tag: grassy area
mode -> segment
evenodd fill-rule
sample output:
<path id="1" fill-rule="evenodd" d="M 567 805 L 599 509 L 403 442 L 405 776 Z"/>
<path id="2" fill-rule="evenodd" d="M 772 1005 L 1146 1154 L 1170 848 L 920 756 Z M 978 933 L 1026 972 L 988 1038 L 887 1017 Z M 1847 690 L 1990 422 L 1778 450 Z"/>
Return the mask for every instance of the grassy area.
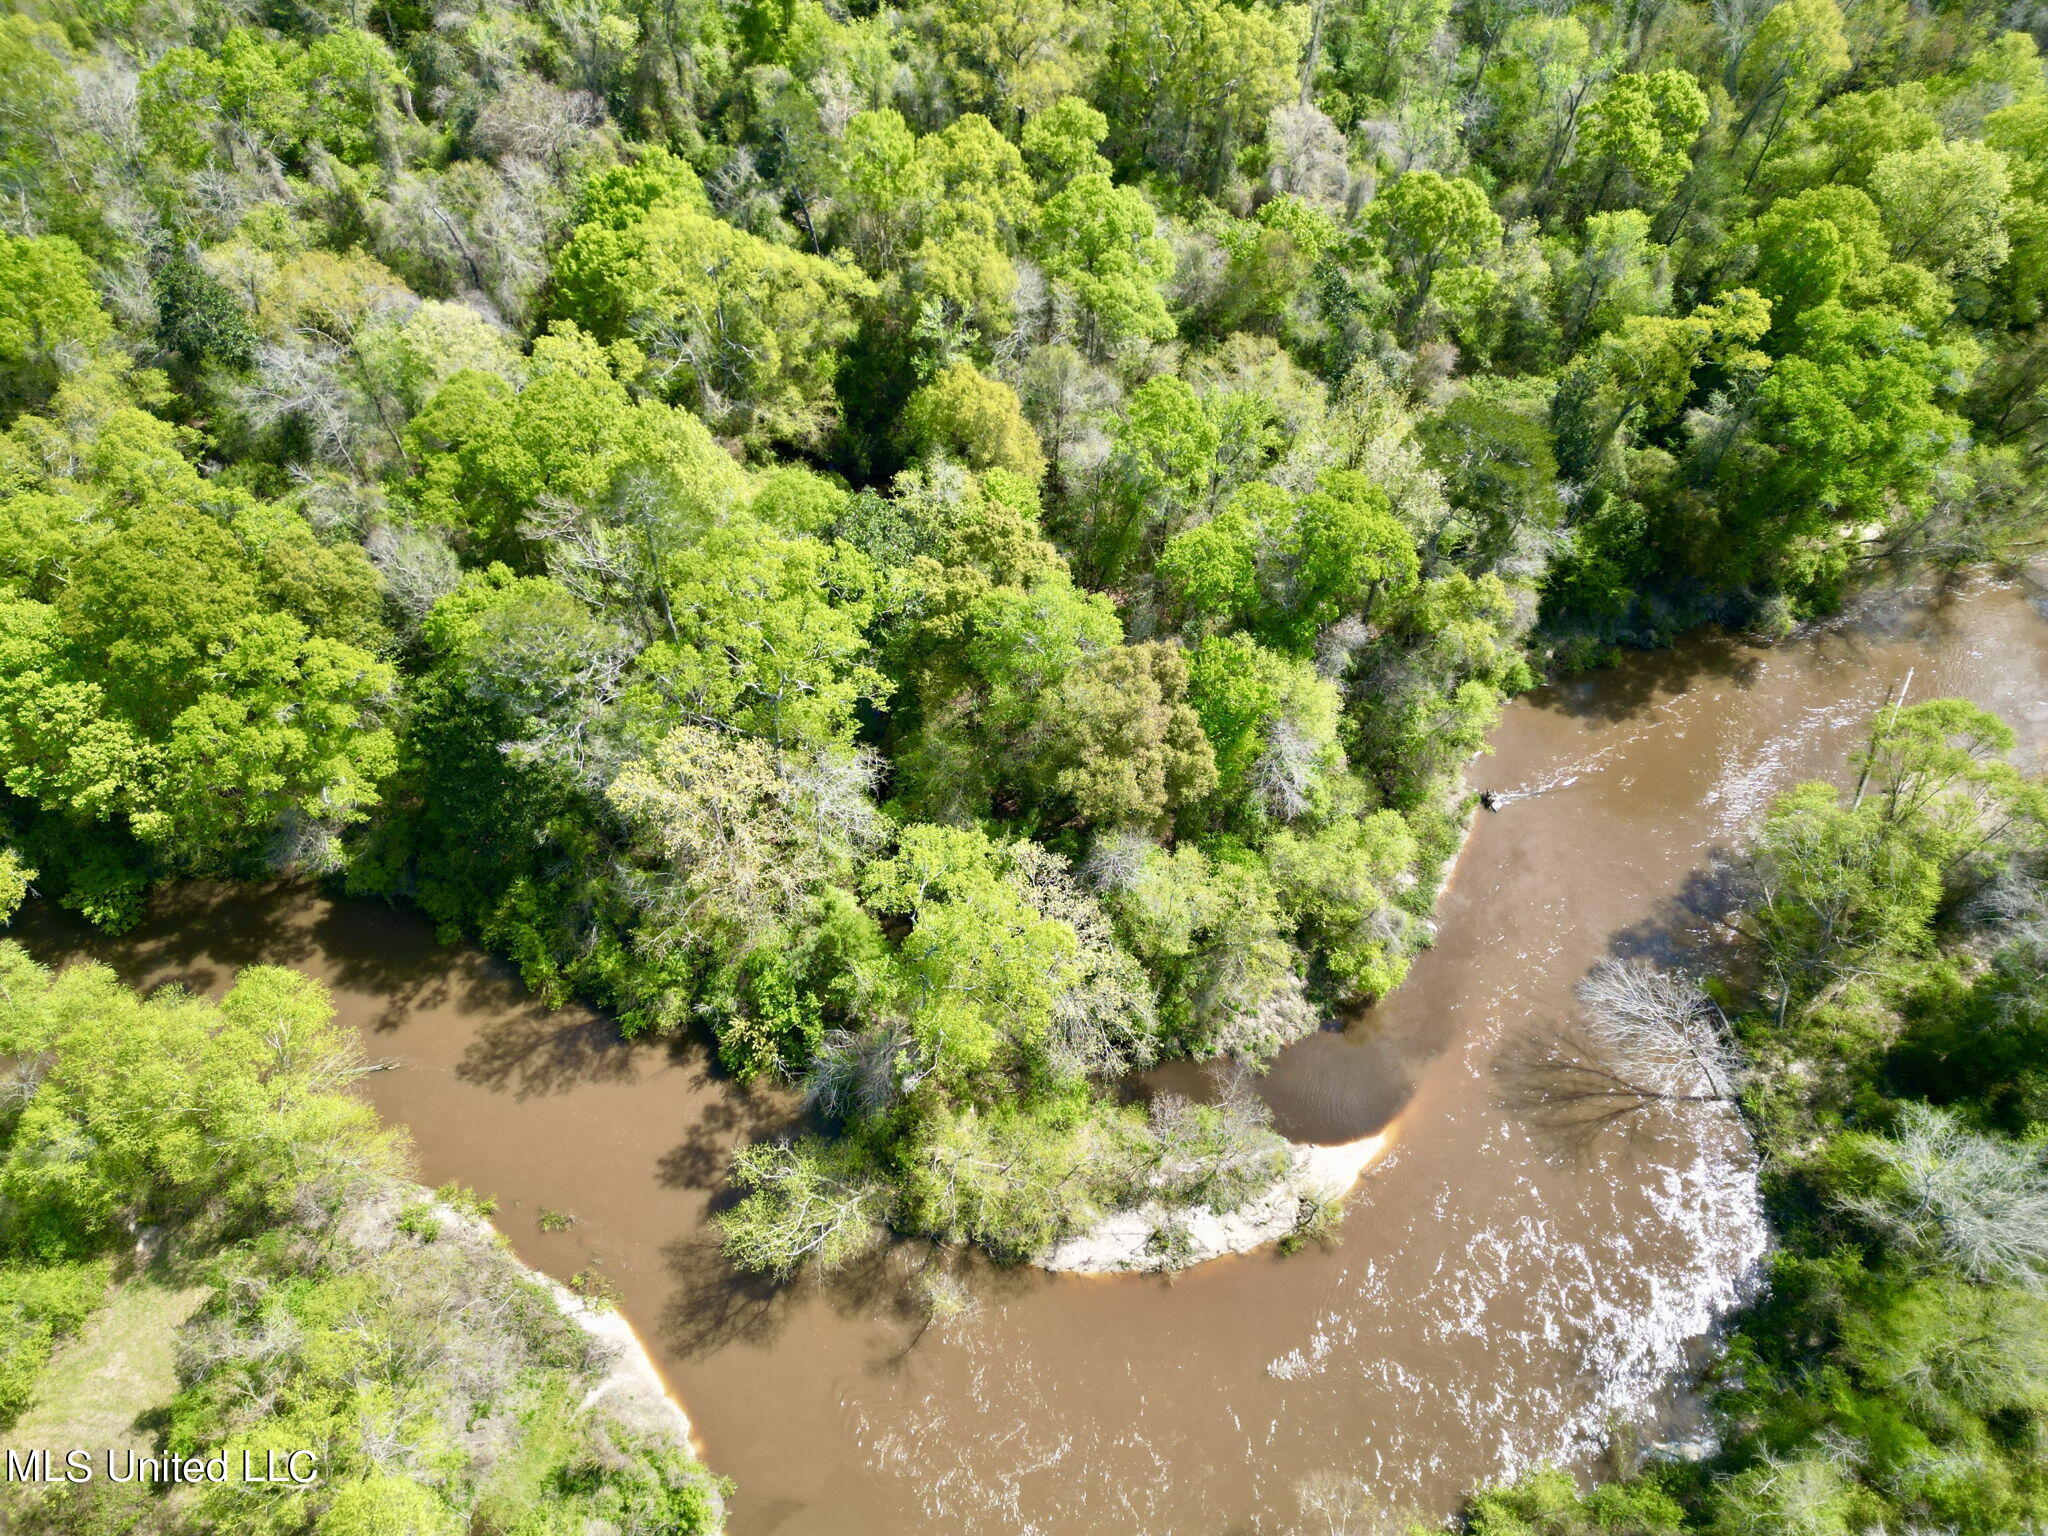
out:
<path id="1" fill-rule="evenodd" d="M 104 1451 L 128 1447 L 144 1453 L 151 1449 L 152 1435 L 137 1423 L 153 1410 L 167 1406 L 176 1393 L 175 1338 L 177 1330 L 211 1294 L 206 1287 L 173 1288 L 143 1277 L 115 1284 L 106 1304 L 87 1321 L 79 1336 L 62 1347 L 38 1381 L 36 1396 L 11 1433 L 0 1439 L 0 1448 Z"/>

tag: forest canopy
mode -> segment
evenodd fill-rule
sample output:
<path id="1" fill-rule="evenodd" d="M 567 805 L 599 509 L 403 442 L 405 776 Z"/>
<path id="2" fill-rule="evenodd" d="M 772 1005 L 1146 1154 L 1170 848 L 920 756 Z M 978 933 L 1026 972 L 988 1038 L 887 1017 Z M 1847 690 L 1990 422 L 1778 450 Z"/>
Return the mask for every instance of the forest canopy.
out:
<path id="1" fill-rule="evenodd" d="M 2040 524 L 2048 100 L 2031 12 L 1808 1 L 1527 6 L 1516 0 L 1042 0 L 396 5 L 30 0 L 0 25 L 0 904 L 37 890 L 118 928 L 164 878 L 291 873 L 406 902 L 511 959 L 544 998 L 590 997 L 633 1031 L 707 1030 L 727 1071 L 803 1085 L 821 1133 L 743 1158 L 733 1252 L 770 1270 L 848 1253 L 889 1227 L 1023 1256 L 1138 1197 L 1241 1202 L 1257 1180 L 1168 1176 L 1186 1165 L 1277 1169 L 1283 1149 L 1249 1102 L 1142 1110 L 1118 1084 L 1164 1058 L 1233 1056 L 1247 1066 L 1401 983 L 1467 811 L 1459 779 L 1510 694 L 1710 620 L 1780 636 L 1882 572 L 2009 553 Z"/>

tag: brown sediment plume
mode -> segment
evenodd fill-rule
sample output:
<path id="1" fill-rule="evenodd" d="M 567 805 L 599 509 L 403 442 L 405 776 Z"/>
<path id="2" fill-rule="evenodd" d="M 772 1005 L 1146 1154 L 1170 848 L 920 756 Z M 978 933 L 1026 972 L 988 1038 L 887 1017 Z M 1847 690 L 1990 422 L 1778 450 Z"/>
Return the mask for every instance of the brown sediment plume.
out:
<path id="1" fill-rule="evenodd" d="M 915 1249 L 888 1250 L 832 1279 L 779 1286 L 731 1272 L 713 1226 L 733 1146 L 795 1124 L 790 1098 L 732 1084 L 697 1042 L 627 1041 L 586 1010 L 543 1011 L 496 964 L 438 944 L 420 915 L 283 888 L 170 892 L 135 932 L 109 941 L 28 913 L 17 929 L 45 959 L 91 953 L 137 978 L 217 991 L 246 963 L 293 963 L 327 979 L 372 1058 L 400 1063 L 362 1082 L 385 1117 L 411 1128 L 426 1181 L 458 1179 L 500 1199 L 498 1222 L 526 1263 L 565 1277 L 598 1262 L 717 1471 L 734 1478 L 733 1536 L 1011 1536 L 1020 1531 L 1279 1533 L 1297 1522 L 1296 1487 L 1328 1473 L 1365 1479 L 1385 1505 L 1446 1514 L 1469 1487 L 1540 1461 L 1589 1466 L 1615 1421 L 1648 1412 L 1716 1314 L 1741 1299 L 1763 1241 L 1747 1144 L 1725 1117 L 1646 1124 L 1590 1147 L 1559 1145 L 1516 1108 L 1496 1066 L 1503 1049 L 1562 1018 L 1587 967 L 1613 954 L 1669 955 L 1714 941 L 1728 906 L 1725 865 L 1773 794 L 1807 778 L 1854 783 L 1846 761 L 1869 715 L 1912 666 L 1915 697 L 1966 696 L 2010 718 L 2030 751 L 2048 738 L 2048 630 L 2019 587 L 1977 581 L 1951 596 L 1883 596 L 1765 651 L 1710 634 L 1508 706 L 1487 778 L 1504 793 L 1549 788 L 1472 827 L 1437 915 L 1439 931 L 1402 988 L 1347 1024 L 1292 1045 L 1257 1084 L 1284 1136 L 1337 1151 L 1383 1137 L 1328 1244 L 1201 1265 L 1177 1277 L 1084 1278 L 967 1262 L 972 1308 L 942 1324 L 917 1305 Z M 541 1231 L 542 1206 L 577 1214 L 569 1231 Z"/>

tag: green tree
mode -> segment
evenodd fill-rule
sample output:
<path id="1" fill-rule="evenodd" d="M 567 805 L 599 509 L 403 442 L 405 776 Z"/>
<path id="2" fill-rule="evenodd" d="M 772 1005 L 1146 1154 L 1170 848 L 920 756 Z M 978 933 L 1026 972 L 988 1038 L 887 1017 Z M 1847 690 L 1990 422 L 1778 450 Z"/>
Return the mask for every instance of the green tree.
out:
<path id="1" fill-rule="evenodd" d="M 365 1102 L 341 1091 L 361 1060 L 354 1034 L 336 1027 L 324 987 L 299 973 L 259 967 L 245 971 L 218 1005 L 175 992 L 141 1000 L 103 967 L 83 965 L 49 976 L 12 944 L 0 946 L 5 1002 L 0 1008 L 0 1046 L 10 1057 L 47 1063 L 27 1102 L 6 1120 L 0 1144 L 0 1239 L 16 1251 L 46 1258 L 91 1254 L 115 1238 L 123 1221 L 206 1218 L 232 1226 L 275 1220 L 288 1212 L 301 1191 L 328 1179 L 344 1183 L 392 1167 L 396 1148 Z"/>
<path id="2" fill-rule="evenodd" d="M 2011 184 L 2003 154 L 1982 144 L 1966 141 L 1895 152 L 1878 160 L 1869 181 L 1896 259 L 1921 264 L 1943 276 L 1987 276 L 2004 262 L 2010 248 L 2004 217 Z"/>
<path id="3" fill-rule="evenodd" d="M 1285 757 L 1298 754 L 1312 775 L 1329 767 L 1336 733 L 1337 704 L 1335 691 L 1306 663 L 1270 650 L 1245 635 L 1221 635 L 1204 640 L 1191 656 L 1189 697 L 1214 750 L 1220 801 L 1260 820 L 1277 799 L 1277 810 L 1300 810 L 1280 795 L 1267 798 L 1267 777 Z"/>
<path id="4" fill-rule="evenodd" d="M 645 352 L 650 380 L 712 425 L 756 444 L 816 444 L 837 416 L 833 387 L 837 350 L 854 334 L 855 306 L 872 288 L 856 269 L 761 240 L 680 202 L 661 202 L 622 232 L 599 224 L 577 231 L 559 258 L 556 283 L 558 313 L 587 327 L 601 342 L 634 338 Z"/>
<path id="5" fill-rule="evenodd" d="M 1780 0 L 1758 24 L 1744 47 L 1731 55 L 1727 75 L 1730 89 L 1749 106 L 1736 128 L 1736 139 L 1744 138 L 1764 116 L 1772 122 L 1766 136 L 1766 151 L 1788 114 L 1803 110 L 1850 67 L 1851 59 L 1837 0 Z"/>
<path id="6" fill-rule="evenodd" d="M 1416 170 L 1399 177 L 1372 205 L 1371 223 L 1389 262 L 1400 301 L 1394 324 L 1403 336 L 1413 336 L 1422 324 L 1440 270 L 1458 268 L 1484 260 L 1499 244 L 1503 228 L 1481 189 L 1467 178 L 1446 178 L 1431 170 Z"/>
<path id="7" fill-rule="evenodd" d="M 1842 578 L 1842 537 L 1857 527 L 1887 524 L 1901 508 L 1925 504 L 1937 464 L 1967 428 L 1937 402 L 1934 384 L 1942 358 L 1915 341 L 1910 325 L 1894 314 L 1866 309 L 1853 316 L 1837 301 L 1809 310 L 1801 319 L 1801 352 L 1779 360 L 1759 385 L 1747 438 L 1723 461 L 1720 473 L 1733 492 L 1734 552 L 1761 573 L 1790 558 L 1777 579 L 1824 594 L 1838 589 Z M 1801 551 L 1803 538 L 1821 541 Z"/>
<path id="8" fill-rule="evenodd" d="M 958 361 L 949 366 L 910 397 L 903 410 L 903 436 L 914 457 L 938 452 L 978 470 L 1001 467 L 1035 483 L 1044 478 L 1045 462 L 1037 434 L 1025 418 L 1014 389 L 984 376 L 970 362 Z"/>
<path id="9" fill-rule="evenodd" d="M 1562 345 L 1576 351 L 1585 337 L 1602 335 L 1633 316 L 1660 310 L 1668 303 L 1667 253 L 1650 238 L 1650 218 L 1637 210 L 1595 214 L 1585 221 L 1583 244 L 1575 260 L 1559 274 L 1558 297 Z"/>
<path id="10" fill-rule="evenodd" d="M 822 757 L 806 761 L 781 758 L 761 742 L 686 725 L 668 734 L 649 757 L 628 763 L 606 788 L 606 798 L 630 830 L 634 851 L 654 865 L 639 890 L 648 911 L 635 939 L 652 956 L 666 960 L 678 950 L 697 949 L 723 964 L 743 960 L 760 945 L 789 942 L 791 931 L 808 921 L 826 883 L 851 881 L 856 855 L 879 840 L 879 825 L 866 796 L 869 773 L 858 759 Z M 798 1045 L 752 1053 L 736 1065 L 747 1073 L 791 1068 L 810 1052 Z"/>
<path id="11" fill-rule="evenodd" d="M 808 1265 L 825 1270 L 836 1268 L 874 1247 L 883 1237 L 879 1217 L 885 1207 L 881 1194 L 841 1152 L 815 1140 L 789 1145 L 761 1142 L 744 1147 L 736 1154 L 732 1177 L 746 1197 L 719 1218 L 726 1253 L 741 1267 L 789 1277 Z"/>
<path id="12" fill-rule="evenodd" d="M 1707 99 L 1689 73 L 1668 68 L 1649 75 L 1621 74 L 1585 110 L 1580 121 L 1576 154 L 1578 173 L 1587 187 L 1585 208 L 1594 214 L 1605 208 L 1611 195 L 1624 187 L 1637 198 L 1655 198 L 1670 193 L 1690 170 L 1689 152 L 1708 119 Z"/>
<path id="13" fill-rule="evenodd" d="M 1170 272 L 1170 250 L 1156 232 L 1157 214 L 1139 189 L 1115 185 L 1103 171 L 1087 171 L 1075 176 L 1040 208 L 1034 250 L 1048 278 L 1071 289 L 1083 312 L 1082 342 L 1097 356 L 1128 341 L 1164 338 L 1173 330 L 1160 287 Z"/>
<path id="14" fill-rule="evenodd" d="M 1064 95 L 1033 113 L 1023 125 L 1019 141 L 1027 164 L 1045 194 L 1056 193 L 1077 176 L 1089 173 L 1108 173 L 1111 168 L 1098 151 L 1108 132 L 1108 121 L 1104 115 L 1079 97 Z"/>
<path id="15" fill-rule="evenodd" d="M 1186 704 L 1187 664 L 1177 644 L 1149 642 L 1103 649 L 1085 657 L 1064 676 L 1037 728 L 1047 737 L 1041 749 L 1041 772 L 1050 772 L 1050 790 L 1086 821 L 1106 826 L 1161 824 L 1178 808 L 1201 802 L 1217 784 L 1212 752 L 1195 712 Z"/>
<path id="16" fill-rule="evenodd" d="M 588 334 L 566 325 L 536 340 L 523 378 L 516 386 L 477 370 L 460 373 L 439 389 L 407 429 L 406 448 L 421 469 L 406 488 L 423 517 L 463 532 L 480 555 L 528 564 L 533 557 L 526 539 L 526 522 L 548 503 L 592 508 L 613 502 L 636 476 L 655 478 L 675 502 L 709 521 L 744 494 L 745 478 L 697 419 L 686 412 L 633 397 L 624 380 L 638 371 L 638 355 L 630 348 L 603 348 Z"/>
<path id="17" fill-rule="evenodd" d="M 1090 567 L 1100 579 L 1113 580 L 1161 534 L 1186 519 L 1204 498 L 1221 434 L 1190 387 L 1180 378 L 1161 374 L 1130 395 L 1122 419 L 1112 428 L 1113 454 L 1105 484 L 1104 503 L 1091 530 Z"/>
<path id="18" fill-rule="evenodd" d="M 931 13 L 930 25 L 938 57 L 945 61 L 958 100 L 996 121 L 1023 119 L 1055 103 L 1082 82 L 1087 72 L 1085 45 L 1091 26 L 1086 9 L 1057 0 L 946 0 Z"/>
<path id="19" fill-rule="evenodd" d="M 1878 209 L 1863 192 L 1848 186 L 1819 187 L 1776 202 L 1757 220 L 1758 265 L 1757 288 L 1771 302 L 1774 325 L 1784 329 L 1806 311 L 1837 296 L 1856 277 L 1870 271 L 1885 259 Z"/>
<path id="20" fill-rule="evenodd" d="M 0 847 L 0 927 L 10 921 L 22 902 L 31 892 L 39 872 L 25 863 L 17 850 L 11 847 Z"/>
<path id="21" fill-rule="evenodd" d="M 80 362 L 108 341 L 113 329 L 92 284 L 92 268 L 74 242 L 62 237 L 20 238 L 0 235 L 0 380 L 13 405 L 38 402 L 49 395 L 66 360 Z"/>
<path id="22" fill-rule="evenodd" d="M 1218 190 L 1239 147 L 1261 138 L 1269 111 L 1294 92 L 1304 38 L 1300 13 L 1231 5 L 1218 0 L 1136 0 L 1112 11 L 1095 95 L 1110 117 L 1113 156 L 1121 165 L 1143 157 L 1208 192 Z"/>
<path id="23" fill-rule="evenodd" d="M 277 518 L 245 514 L 237 534 L 181 495 L 176 483 L 68 559 L 68 580 L 53 603 L 13 602 L 0 673 L 0 756 L 9 788 L 60 820 L 127 827 L 175 866 L 210 869 L 250 855 L 267 837 L 294 826 L 320 830 L 316 843 L 368 812 L 393 764 L 393 737 L 379 722 L 395 686 L 392 670 L 358 642 L 377 643 L 381 630 L 340 584 L 361 571 L 361 557 L 314 558 L 310 567 L 294 565 L 287 552 L 308 553 L 307 540 L 279 535 Z M 299 583 L 308 576 L 337 583 L 314 594 Z"/>
<path id="24" fill-rule="evenodd" d="M 1052 1068 L 1054 1009 L 1081 977 L 1081 941 L 1073 925 L 1041 910 L 1015 876 L 1013 858 L 982 834 L 966 829 L 914 826 L 903 829 L 895 857 L 871 865 L 863 877 L 863 896 L 875 910 L 908 918 L 912 926 L 900 946 L 901 994 L 909 1013 L 914 1075 L 940 1089 L 976 1097 L 997 1096 L 1004 1077 L 1043 1078 Z"/>

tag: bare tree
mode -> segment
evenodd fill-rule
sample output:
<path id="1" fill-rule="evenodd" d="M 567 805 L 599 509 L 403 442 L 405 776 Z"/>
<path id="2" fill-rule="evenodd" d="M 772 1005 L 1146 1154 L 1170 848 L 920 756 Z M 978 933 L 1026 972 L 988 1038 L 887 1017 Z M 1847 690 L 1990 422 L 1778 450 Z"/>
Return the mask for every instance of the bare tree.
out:
<path id="1" fill-rule="evenodd" d="M 1033 844 L 1021 844 L 1012 851 L 1019 894 L 1041 915 L 1069 924 L 1079 941 L 1070 982 L 1053 1001 L 1050 1049 L 1054 1068 L 1066 1075 L 1109 1079 L 1153 1065 L 1159 1054 L 1158 1024 L 1151 987 L 1141 967 L 1117 942 L 1109 917 L 1097 898 L 1075 875 L 1065 859 Z"/>
<path id="2" fill-rule="evenodd" d="M 1221 1094 L 1214 1104 L 1200 1105 L 1178 1094 L 1164 1093 L 1154 1098 L 1149 1108 L 1150 1144 L 1138 1177 L 1144 1188 L 1176 1206 L 1199 1204 L 1220 1211 L 1234 1210 L 1272 1187 L 1289 1168 L 1286 1144 L 1273 1129 L 1271 1111 L 1251 1090 L 1248 1073 L 1240 1069 L 1226 1076 Z"/>
<path id="3" fill-rule="evenodd" d="M 460 583 L 460 563 L 444 538 L 432 529 L 379 522 L 365 539 L 366 551 L 382 577 L 387 600 L 397 612 L 407 635 L 415 634 L 434 605 Z"/>
<path id="4" fill-rule="evenodd" d="M 1508 1080 L 1510 1102 L 1548 1131 L 1571 1143 L 1585 1144 L 1604 1131 L 1658 1107 L 1731 1103 L 1739 1086 L 1737 1062 L 1724 1014 L 1693 978 L 1662 969 L 1646 959 L 1602 961 L 1579 984 L 1580 1014 L 1574 1021 L 1540 1033 L 1503 1057 L 1497 1069 Z"/>
<path id="5" fill-rule="evenodd" d="M 1255 789 L 1271 814 L 1283 821 L 1292 822 L 1312 807 L 1312 794 L 1325 754 L 1325 746 L 1291 720 L 1285 717 L 1275 720 L 1269 732 L 1266 747 L 1255 763 L 1252 776 Z"/>
<path id="6" fill-rule="evenodd" d="M 1950 1266 L 1973 1281 L 2048 1290 L 2048 1171 L 2037 1151 L 1966 1130 L 1943 1110 L 1923 1105 L 1908 1106 L 1894 1138 L 1873 1138 L 1865 1147 L 1879 1171 L 1873 1187 L 1837 1198 L 1837 1203 L 1904 1246 Z"/>
<path id="7" fill-rule="evenodd" d="M 1351 182 L 1345 137 L 1332 120 L 1306 100 L 1278 105 L 1271 114 L 1268 136 L 1270 163 L 1267 179 L 1274 192 L 1294 194 L 1308 202 L 1338 209 L 1344 206 Z"/>
<path id="8" fill-rule="evenodd" d="M 1695 979 L 1658 968 L 1652 961 L 1636 958 L 1603 962 L 1588 973 L 1576 990 L 1584 1010 L 1588 1035 L 1614 1063 L 1661 1098 L 1730 1100 L 1735 1094 L 1735 1067 L 1724 1015 Z"/>
<path id="9" fill-rule="evenodd" d="M 861 1031 L 839 1029 L 826 1032 L 814 1058 L 805 1084 L 808 1105 L 835 1119 L 880 1112 L 905 1093 L 912 1091 L 931 1069 L 906 1022 L 895 1018 Z"/>
<path id="10" fill-rule="evenodd" d="M 1374 1494 L 1371 1484 L 1358 1477 L 1329 1469 L 1303 1478 L 1296 1486 L 1296 1496 L 1301 1515 L 1300 1522 L 1292 1528 L 1290 1536 L 1371 1536 L 1393 1528 L 1395 1517 Z"/>

